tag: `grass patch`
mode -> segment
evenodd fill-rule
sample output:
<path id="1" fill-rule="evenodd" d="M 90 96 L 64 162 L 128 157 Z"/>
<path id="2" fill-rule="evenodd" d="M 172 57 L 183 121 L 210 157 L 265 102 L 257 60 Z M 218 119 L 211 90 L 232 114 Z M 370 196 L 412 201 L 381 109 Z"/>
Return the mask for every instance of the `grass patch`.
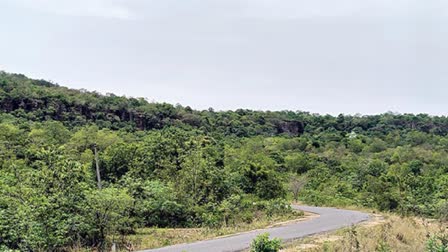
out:
<path id="1" fill-rule="evenodd" d="M 432 235 L 446 233 L 448 232 L 448 224 L 436 220 L 413 217 L 400 217 L 396 215 L 388 214 L 381 216 L 377 215 L 370 221 L 359 225 L 329 233 L 298 240 L 286 245 L 282 251 L 287 252 L 300 251 L 309 252 L 326 251 L 330 252 L 361 251 L 379 251 L 383 252 L 392 251 L 397 251 L 416 252 L 425 251 L 428 240 Z"/>

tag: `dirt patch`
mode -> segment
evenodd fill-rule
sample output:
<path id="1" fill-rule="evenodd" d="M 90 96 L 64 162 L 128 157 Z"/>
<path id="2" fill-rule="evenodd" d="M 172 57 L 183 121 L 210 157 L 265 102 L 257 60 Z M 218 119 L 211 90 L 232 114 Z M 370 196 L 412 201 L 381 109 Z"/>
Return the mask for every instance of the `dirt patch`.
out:
<path id="1" fill-rule="evenodd" d="M 285 226 L 286 225 L 294 223 L 297 223 L 310 220 L 319 217 L 319 215 L 314 213 L 308 212 L 304 212 L 304 215 L 297 219 L 281 222 L 276 223 L 266 227 L 267 228 L 256 229 L 243 232 L 234 233 L 227 235 L 220 236 L 212 238 L 213 239 L 229 237 L 247 233 L 264 230 L 269 228 Z"/>
<path id="2" fill-rule="evenodd" d="M 307 243 L 301 244 L 293 248 L 292 248 L 281 250 L 283 252 L 287 252 L 298 251 L 303 250 L 316 249 L 322 246 L 322 244 L 326 243 L 327 242 L 334 242 L 339 240 L 343 238 L 342 236 L 332 235 L 316 235 Z"/>
<path id="3" fill-rule="evenodd" d="M 304 216 L 301 217 L 301 218 L 293 220 L 291 220 L 283 222 L 276 223 L 272 225 L 267 227 L 268 228 L 270 228 L 282 226 L 290 224 L 295 223 L 306 221 L 320 217 L 319 216 L 319 215 L 314 213 L 308 212 L 304 212 Z"/>
<path id="4" fill-rule="evenodd" d="M 372 227 L 383 224 L 387 222 L 385 218 L 381 215 L 377 214 L 373 214 L 369 215 L 371 216 L 369 220 L 365 222 L 360 223 L 358 226 L 367 227 L 367 228 Z"/>

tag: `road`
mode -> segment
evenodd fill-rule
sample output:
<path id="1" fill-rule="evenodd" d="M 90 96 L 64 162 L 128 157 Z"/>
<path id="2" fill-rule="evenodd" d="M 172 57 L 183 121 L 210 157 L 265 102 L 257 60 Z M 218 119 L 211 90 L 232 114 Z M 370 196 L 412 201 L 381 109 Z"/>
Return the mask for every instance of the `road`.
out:
<path id="1" fill-rule="evenodd" d="M 365 221 L 369 219 L 369 215 L 363 212 L 330 208 L 292 205 L 294 209 L 315 213 L 319 215 L 319 217 L 304 221 L 295 222 L 282 226 L 252 231 L 225 237 L 185 244 L 181 244 L 155 249 L 140 251 L 143 252 L 227 252 L 241 251 L 249 248 L 252 241 L 256 236 L 262 233 L 268 232 L 272 238 L 280 238 L 284 241 L 300 238 L 345 227 Z"/>

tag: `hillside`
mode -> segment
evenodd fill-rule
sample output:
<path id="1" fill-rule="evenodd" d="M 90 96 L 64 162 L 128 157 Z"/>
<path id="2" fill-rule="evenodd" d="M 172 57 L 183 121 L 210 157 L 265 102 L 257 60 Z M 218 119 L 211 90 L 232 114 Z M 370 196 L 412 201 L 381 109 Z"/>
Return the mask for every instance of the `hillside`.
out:
<path id="1" fill-rule="evenodd" d="M 221 134 L 242 137 L 261 135 L 271 136 L 286 133 L 293 136 L 303 134 L 305 130 L 309 133 L 315 133 L 321 131 L 333 130 L 346 133 L 354 130 L 360 133 L 382 134 L 395 130 L 415 130 L 445 136 L 448 132 L 448 118 L 422 114 L 418 115 L 407 114 L 403 115 L 390 113 L 381 115 L 367 116 L 359 116 L 341 115 L 337 117 L 326 115 L 311 114 L 307 112 L 282 111 L 278 112 L 266 112 L 241 109 L 235 111 L 215 112 L 211 109 L 204 111 L 193 110 L 189 107 L 175 106 L 164 103 L 150 103 L 143 98 L 129 98 L 117 96 L 113 94 L 102 95 L 96 92 L 70 89 L 42 80 L 34 80 L 19 74 L 11 74 L 0 71 L 0 110 L 11 115 L 33 121 L 41 121 L 50 119 L 60 121 L 70 127 L 85 125 L 89 123 L 94 123 L 101 127 L 116 129 L 142 130 L 159 129 L 169 126 L 198 128 L 206 132 L 216 132 Z"/>
<path id="2" fill-rule="evenodd" d="M 360 116 L 341 115 L 337 116 L 311 114 L 306 112 L 281 111 L 277 112 L 244 110 L 216 112 L 212 110 L 199 111 L 186 107 L 160 103 L 150 103 L 141 98 L 129 98 L 71 89 L 41 80 L 32 80 L 22 75 L 0 72 L 0 250 L 41 251 L 65 251 L 84 248 L 102 250 L 114 242 L 124 246 L 130 243 L 129 237 L 143 228 L 164 227 L 208 228 L 217 229 L 295 215 L 288 203 L 292 200 L 301 200 L 309 204 L 331 206 L 359 206 L 400 214 L 442 218 L 448 214 L 448 117 L 438 116 L 387 113 L 382 115 Z"/>

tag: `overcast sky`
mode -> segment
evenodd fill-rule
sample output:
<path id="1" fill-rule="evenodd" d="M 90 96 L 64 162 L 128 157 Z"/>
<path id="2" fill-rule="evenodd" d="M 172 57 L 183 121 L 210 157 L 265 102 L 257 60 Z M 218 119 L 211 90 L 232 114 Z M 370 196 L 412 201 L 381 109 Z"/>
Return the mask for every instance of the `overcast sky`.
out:
<path id="1" fill-rule="evenodd" d="M 54 81 L 64 86 L 115 93 L 120 95 L 144 97 L 157 102 L 178 103 L 200 109 L 212 107 L 218 110 L 245 108 L 261 110 L 299 110 L 320 113 L 373 114 L 391 111 L 448 115 L 448 1 L 444 0 L 0 0 L 0 69 Z"/>

